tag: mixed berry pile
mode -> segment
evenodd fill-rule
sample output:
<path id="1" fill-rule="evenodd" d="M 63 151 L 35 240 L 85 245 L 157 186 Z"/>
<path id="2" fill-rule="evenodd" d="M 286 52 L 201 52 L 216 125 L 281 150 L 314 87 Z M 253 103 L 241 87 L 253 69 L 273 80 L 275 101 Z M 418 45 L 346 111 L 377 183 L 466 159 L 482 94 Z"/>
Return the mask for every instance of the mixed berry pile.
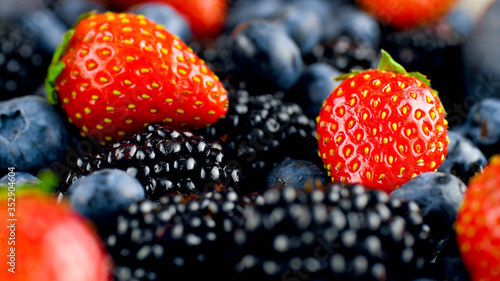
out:
<path id="1" fill-rule="evenodd" d="M 387 281 L 500 280 L 500 126 L 499 53 L 498 20 L 500 1 L 493 1 L 479 17 L 460 1 L 426 1 L 338 0 L 163 0 L 159 1 L 77 0 L 62 1 L 6 0 L 0 3 L 0 219 L 8 225 L 0 228 L 0 280 L 153 281 L 173 278 L 235 280 L 364 280 Z"/>

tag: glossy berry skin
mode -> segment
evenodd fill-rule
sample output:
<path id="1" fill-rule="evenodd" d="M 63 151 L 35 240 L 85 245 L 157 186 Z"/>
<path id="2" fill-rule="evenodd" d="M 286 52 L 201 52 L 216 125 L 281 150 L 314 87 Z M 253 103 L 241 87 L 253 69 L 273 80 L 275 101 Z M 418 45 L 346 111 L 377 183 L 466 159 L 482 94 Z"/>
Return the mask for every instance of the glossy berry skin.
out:
<path id="1" fill-rule="evenodd" d="M 448 143 L 446 137 L 447 125 L 441 103 L 428 86 L 418 79 L 411 76 L 376 70 L 368 70 L 352 75 L 336 88 L 325 102 L 317 119 L 317 136 L 320 154 L 324 164 L 330 172 L 333 181 L 360 183 L 366 186 L 390 192 L 413 177 L 421 173 L 436 170 L 445 158 Z"/>
<path id="2" fill-rule="evenodd" d="M 319 187 L 327 184 L 328 178 L 323 170 L 322 170 L 311 161 L 292 159 L 286 159 L 278 164 L 267 176 L 266 182 L 269 189 L 270 188 L 280 186 L 292 187 L 299 190 L 306 189 L 319 188 Z"/>
<path id="3" fill-rule="evenodd" d="M 56 163 L 64 160 L 70 140 L 70 134 L 64 121 L 54 108 L 43 97 L 30 95 L 0 102 L 0 170 L 4 172 L 10 167 L 15 167 L 20 171 L 36 174 L 42 169 L 45 169 Z"/>
<path id="4" fill-rule="evenodd" d="M 282 10 L 271 19 L 272 21 L 281 26 L 290 37 L 298 46 L 302 54 L 310 53 L 313 48 L 319 43 L 323 35 L 323 26 L 320 18 L 314 10 L 310 9 L 304 9 L 299 6 L 294 6 L 292 5 Z"/>
<path id="5" fill-rule="evenodd" d="M 450 141 L 449 143 L 448 150 L 445 161 L 442 164 L 437 170 L 441 172 L 454 174 L 463 180 L 467 171 L 475 165 L 483 166 L 487 164 L 487 160 L 481 150 L 468 139 L 457 132 L 453 131 L 448 131 L 447 133 Z"/>
<path id="6" fill-rule="evenodd" d="M 109 281 L 111 274 L 111 267 L 109 258 L 105 251 L 103 246 L 97 235 L 86 221 L 69 207 L 66 203 L 56 204 L 48 195 L 35 192 L 21 194 L 17 193 L 15 205 L 16 210 L 15 235 L 15 244 L 8 245 L 7 241 L 11 230 L 5 226 L 0 229 L 0 240 L 5 243 L 0 244 L 1 260 L 0 280 L 31 281 L 29 280 L 54 281 L 74 280 L 79 281 Z M 10 253 L 10 247 L 15 247 L 15 256 L 16 262 L 15 275 L 7 270 L 10 266 L 7 262 L 10 258 L 6 256 Z M 0 203 L 6 207 L 9 201 L 3 194 Z M 9 218 L 6 210 L 0 216 L 4 222 Z"/>
<path id="7" fill-rule="evenodd" d="M 426 224 L 431 228 L 432 232 L 431 234 L 435 242 L 445 238 L 452 232 L 454 222 L 465 192 L 466 186 L 458 177 L 448 174 L 437 172 L 427 172 L 417 176 L 390 193 L 390 197 L 404 201 L 409 200 L 416 202 L 422 211 L 422 215 Z"/>
<path id="8" fill-rule="evenodd" d="M 302 106 L 305 114 L 310 117 L 313 118 L 317 116 L 322 106 L 323 101 L 327 99 L 336 86 L 340 85 L 341 81 L 335 81 L 333 78 L 341 75 L 342 73 L 328 63 L 317 62 L 311 64 L 306 67 L 296 87 L 298 88 L 295 95 L 295 91 L 294 93 L 293 99 Z"/>
<path id="9" fill-rule="evenodd" d="M 240 24 L 233 32 L 234 44 L 234 58 L 240 68 L 252 79 L 254 79 L 256 84 L 262 84 L 267 83 L 271 88 L 288 89 L 292 87 L 299 79 L 303 69 L 303 63 L 300 50 L 296 43 L 292 39 L 280 26 L 272 22 L 263 20 Z"/>
<path id="10" fill-rule="evenodd" d="M 498 175 L 500 171 L 500 157 L 494 156 L 482 174 L 475 176 L 471 181 L 469 185 L 455 223 L 455 230 L 460 251 L 463 260 L 472 280 L 497 280 L 500 273 L 500 257 L 498 254 L 500 251 L 500 234 L 498 230 L 500 223 L 500 190 L 498 187 L 500 183 L 500 179 Z"/>
<path id="11" fill-rule="evenodd" d="M 85 134 L 103 142 L 116 141 L 141 129 L 150 122 L 163 121 L 174 127 L 191 128 L 205 127 L 219 120 L 227 112 L 227 93 L 217 77 L 182 41 L 159 25 L 139 15 L 106 13 L 91 15 L 78 23 L 58 64 L 51 65 L 55 69 L 63 63 L 64 67 L 53 83 L 54 90 L 58 93 L 57 99 L 71 121 Z"/>
<path id="12" fill-rule="evenodd" d="M 119 211 L 124 209 L 134 202 L 145 198 L 144 188 L 137 179 L 129 175 L 124 171 L 116 169 L 103 169 L 92 173 L 78 180 L 69 186 L 68 195 L 68 200 L 71 206 L 79 213 L 85 217 L 93 221 L 101 232 L 110 227 L 110 223 L 115 219 L 115 216 Z"/>
<path id="13" fill-rule="evenodd" d="M 16 185 L 19 186 L 21 185 L 26 186 L 35 186 L 40 184 L 41 182 L 38 178 L 33 175 L 29 173 L 23 172 L 16 172 L 15 179 Z M 7 173 L 4 176 L 0 178 L 0 187 L 3 188 L 8 188 L 9 184 L 9 178 L 10 178 Z"/>
<path id="14" fill-rule="evenodd" d="M 396 2 L 381 0 L 355 0 L 359 7 L 375 16 L 381 23 L 390 25 L 398 29 L 402 29 L 409 28 L 435 21 L 439 19 L 450 10 L 457 1 L 455 0 L 401 0 Z"/>

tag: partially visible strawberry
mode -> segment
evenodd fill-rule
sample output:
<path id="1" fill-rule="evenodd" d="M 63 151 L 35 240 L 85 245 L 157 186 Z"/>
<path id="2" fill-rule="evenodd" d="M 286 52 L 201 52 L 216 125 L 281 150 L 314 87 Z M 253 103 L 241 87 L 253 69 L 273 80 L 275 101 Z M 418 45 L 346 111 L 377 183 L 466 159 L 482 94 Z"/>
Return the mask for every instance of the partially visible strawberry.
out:
<path id="1" fill-rule="evenodd" d="M 193 33 L 197 36 L 202 37 L 209 37 L 217 35 L 223 28 L 226 20 L 228 7 L 227 6 L 227 1 L 223 0 L 100 0 L 106 3 L 111 7 L 115 9 L 123 10 L 133 5 L 141 3 L 152 2 L 163 2 L 170 5 L 186 18 L 189 23 Z"/>
<path id="2" fill-rule="evenodd" d="M 472 280 L 500 280 L 500 187 L 500 158 L 498 155 L 491 158 L 490 162 L 483 173 L 477 175 L 471 180 L 456 219 L 455 226 L 456 236 L 462 259 Z"/>
<path id="3" fill-rule="evenodd" d="M 159 25 L 139 15 L 108 13 L 105 14 L 90 14 L 78 22 L 75 28 L 66 34 L 64 41 L 54 55 L 46 82 L 46 86 L 50 102 L 55 103 L 59 102 L 71 121 L 85 134 L 103 142 L 116 141 L 139 130 L 149 123 L 161 120 L 176 128 L 200 128 L 210 125 L 224 116 L 227 111 L 227 94 L 217 77 L 182 41 Z"/>
<path id="4" fill-rule="evenodd" d="M 51 200 L 47 194 L 31 191 L 12 197 L 1 196 L 0 205 L 3 209 L 0 215 L 3 224 L 0 230 L 0 280 L 27 281 L 106 281 L 111 280 L 111 259 L 107 254 L 98 236 L 82 217 L 68 207 L 65 203 L 57 204 Z M 15 216 L 8 216 L 11 212 Z"/>
<path id="5" fill-rule="evenodd" d="M 364 10 L 376 17 L 381 23 L 390 25 L 396 28 L 401 29 L 409 28 L 436 21 L 449 11 L 457 1 L 455 0 L 395 0 L 391 1 L 383 0 L 356 0 L 357 4 Z"/>
<path id="6" fill-rule="evenodd" d="M 317 118 L 317 136 L 320 155 L 326 168 L 334 181 L 357 183 L 370 187 L 390 192 L 417 175 L 429 171 L 435 171 L 443 161 L 447 152 L 448 143 L 447 134 L 447 122 L 444 117 L 444 111 L 441 103 L 435 92 L 429 86 L 429 81 L 420 73 L 408 73 L 384 51 L 378 70 L 368 70 L 344 75 L 338 78 L 346 79 L 336 88 L 325 102 Z"/>

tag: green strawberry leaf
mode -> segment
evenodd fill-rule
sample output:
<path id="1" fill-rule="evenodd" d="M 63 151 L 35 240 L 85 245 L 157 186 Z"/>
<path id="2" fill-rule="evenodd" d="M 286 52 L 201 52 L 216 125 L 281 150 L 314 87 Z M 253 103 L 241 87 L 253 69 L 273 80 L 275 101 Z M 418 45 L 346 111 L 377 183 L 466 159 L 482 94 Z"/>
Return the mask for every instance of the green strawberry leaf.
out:
<path id="1" fill-rule="evenodd" d="M 66 32 L 63 38 L 62 42 L 55 51 L 53 55 L 51 63 L 49 67 L 47 76 L 45 80 L 45 87 L 48 95 L 48 99 L 49 103 L 54 105 L 58 103 L 57 98 L 57 94 L 55 88 L 56 80 L 61 73 L 65 67 L 64 63 L 60 61 L 61 58 L 67 50 L 69 46 L 70 41 L 73 36 L 75 31 L 74 29 L 70 29 L 70 30 Z"/>
<path id="2" fill-rule="evenodd" d="M 352 77 L 364 71 L 365 70 L 360 70 L 362 71 L 354 71 L 342 74 L 337 77 L 333 78 L 334 81 L 342 81 Z"/>
<path id="3" fill-rule="evenodd" d="M 378 67 L 378 70 L 383 71 L 390 72 L 398 74 L 408 75 L 408 74 L 404 67 L 400 64 L 395 61 L 385 50 L 381 50 L 382 55 L 381 60 Z"/>
<path id="4" fill-rule="evenodd" d="M 423 74 L 419 72 L 411 72 L 407 74 L 410 76 L 416 78 L 420 80 L 425 84 L 430 87 L 430 80 Z"/>
<path id="5" fill-rule="evenodd" d="M 53 55 L 51 63 L 49 67 L 47 76 L 45 80 L 45 87 L 47 92 L 48 98 L 49 103 L 54 105 L 58 103 L 57 99 L 57 95 L 55 87 L 55 82 L 56 80 L 64 69 L 66 67 L 64 63 L 60 61 L 61 57 L 65 54 L 69 46 L 70 41 L 73 36 L 75 32 L 75 28 L 78 23 L 84 19 L 96 14 L 96 10 L 84 13 L 79 16 L 75 23 L 73 27 L 65 33 L 63 39 L 61 43 L 55 51 Z"/>

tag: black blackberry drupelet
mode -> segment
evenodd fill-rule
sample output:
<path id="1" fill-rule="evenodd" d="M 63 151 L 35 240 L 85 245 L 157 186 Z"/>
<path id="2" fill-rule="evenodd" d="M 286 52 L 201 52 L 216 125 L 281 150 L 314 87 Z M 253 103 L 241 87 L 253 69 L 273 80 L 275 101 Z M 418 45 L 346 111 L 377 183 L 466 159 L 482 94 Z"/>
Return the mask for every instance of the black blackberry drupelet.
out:
<path id="1" fill-rule="evenodd" d="M 65 192 L 68 185 L 80 178 L 94 171 L 106 168 L 115 168 L 124 170 L 131 175 L 136 177 L 145 188 L 147 198 L 156 199 L 167 193 L 174 193 L 187 194 L 203 192 L 226 186 L 238 187 L 239 177 L 239 170 L 228 166 L 221 166 L 224 155 L 220 149 L 210 147 L 202 138 L 196 136 L 189 132 L 181 132 L 160 123 L 154 123 L 149 125 L 143 130 L 126 139 L 108 146 L 102 147 L 96 155 L 86 155 L 79 158 L 76 162 L 77 167 L 67 175 L 65 182 L 60 191 Z"/>
<path id="2" fill-rule="evenodd" d="M 313 48 L 312 52 L 304 57 L 304 63 L 309 64 L 320 62 L 326 63 L 345 73 L 354 70 L 362 70 L 372 68 L 377 68 L 379 53 L 375 48 L 368 44 L 362 44 L 358 43 L 346 36 L 342 36 L 327 44 L 320 44 Z"/>
<path id="3" fill-rule="evenodd" d="M 133 204 L 118 219 L 116 231 L 106 238 L 107 247 L 116 264 L 114 280 L 164 280 L 170 276 L 182 276 L 187 280 L 216 277 L 220 280 L 403 280 L 424 275 L 425 265 L 432 253 L 432 248 L 428 242 L 429 230 L 423 223 L 418 207 L 415 203 L 392 200 L 384 193 L 377 191 L 369 191 L 360 186 L 349 187 L 336 184 L 320 189 L 301 191 L 292 188 L 270 189 L 262 195 L 241 198 L 232 190 L 185 197 L 178 195 L 162 197 L 159 202 L 145 201 Z"/>
<path id="4" fill-rule="evenodd" d="M 231 165 L 241 168 L 244 179 L 241 184 L 242 193 L 262 192 L 265 187 L 265 181 L 268 173 L 273 169 L 276 164 L 280 163 L 287 157 L 297 159 L 310 160 L 322 168 L 321 160 L 317 154 L 317 147 L 315 122 L 304 114 L 298 104 L 283 101 L 279 93 L 258 95 L 252 95 L 245 88 L 245 82 L 242 81 L 237 88 L 227 85 L 229 100 L 229 109 L 225 117 L 209 127 L 196 132 L 208 142 L 216 143 L 222 147 L 227 159 L 231 159 Z"/>
<path id="5" fill-rule="evenodd" d="M 231 268 L 226 256 L 235 248 L 235 244 L 232 240 L 233 228 L 243 224 L 241 213 L 242 207 L 239 203 L 239 195 L 233 190 L 218 192 L 208 192 L 204 194 L 188 196 L 176 195 L 162 197 L 158 202 L 146 200 L 132 204 L 124 214 L 118 216 L 116 231 L 106 238 L 106 246 L 115 263 L 114 274 L 115 281 L 150 280 L 167 280 L 173 276 L 181 276 L 185 280 L 199 280 L 212 276 L 219 276 L 218 280 L 225 280 L 224 276 L 232 276 L 226 270 Z"/>

